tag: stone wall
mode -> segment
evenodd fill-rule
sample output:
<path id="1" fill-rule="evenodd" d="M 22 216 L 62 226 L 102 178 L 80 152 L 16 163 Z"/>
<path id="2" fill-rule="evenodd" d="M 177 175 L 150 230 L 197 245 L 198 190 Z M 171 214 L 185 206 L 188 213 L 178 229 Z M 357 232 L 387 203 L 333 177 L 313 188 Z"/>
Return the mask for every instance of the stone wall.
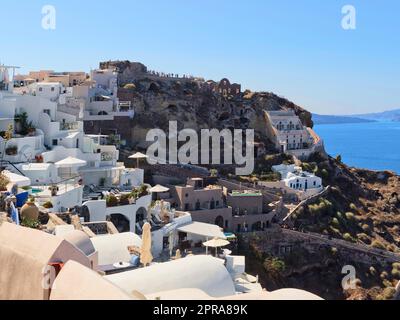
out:
<path id="1" fill-rule="evenodd" d="M 258 238 L 257 243 L 258 247 L 264 252 L 280 256 L 293 251 L 300 247 L 305 248 L 312 253 L 318 254 L 318 252 L 327 248 L 336 248 L 341 256 L 351 261 L 355 260 L 370 266 L 371 265 L 378 262 L 382 264 L 389 264 L 400 261 L 400 255 L 387 251 L 377 249 L 361 244 L 357 244 L 316 234 L 299 232 L 292 230 L 275 227 L 268 229 L 264 232 L 243 235 L 246 242 L 252 241 L 256 237 Z"/>

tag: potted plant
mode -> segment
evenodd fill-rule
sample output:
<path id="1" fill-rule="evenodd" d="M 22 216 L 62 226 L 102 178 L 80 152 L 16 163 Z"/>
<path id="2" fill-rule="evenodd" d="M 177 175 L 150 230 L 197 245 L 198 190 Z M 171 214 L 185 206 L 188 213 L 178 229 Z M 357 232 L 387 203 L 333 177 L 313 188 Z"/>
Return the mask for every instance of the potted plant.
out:
<path id="1" fill-rule="evenodd" d="M 21 226 L 28 228 L 35 229 L 40 229 L 40 227 L 41 225 L 39 220 L 37 219 L 32 219 L 25 217 L 23 217 L 21 222 Z"/>
<path id="2" fill-rule="evenodd" d="M 28 121 L 28 114 L 25 112 L 23 112 L 15 116 L 16 129 L 17 133 L 21 134 L 22 135 L 29 135 L 36 130 L 33 125 L 32 121 Z"/>

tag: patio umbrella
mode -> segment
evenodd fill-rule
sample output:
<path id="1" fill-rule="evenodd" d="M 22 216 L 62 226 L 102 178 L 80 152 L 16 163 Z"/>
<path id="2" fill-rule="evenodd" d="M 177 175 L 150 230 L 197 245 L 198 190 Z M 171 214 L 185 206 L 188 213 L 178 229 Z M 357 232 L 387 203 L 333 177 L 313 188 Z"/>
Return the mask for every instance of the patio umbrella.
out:
<path id="1" fill-rule="evenodd" d="M 64 159 L 55 163 L 55 166 L 58 168 L 69 168 L 70 170 L 70 177 L 72 174 L 72 168 L 77 168 L 82 167 L 87 165 L 87 162 L 83 160 L 72 157 L 68 157 Z"/>
<path id="2" fill-rule="evenodd" d="M 142 244 L 141 251 L 140 262 L 145 266 L 149 265 L 152 262 L 153 258 L 151 251 L 152 240 L 151 237 L 151 227 L 149 223 L 145 223 L 143 226 L 142 239 Z"/>
<path id="3" fill-rule="evenodd" d="M 168 192 L 170 189 L 161 185 L 157 185 L 153 187 L 149 190 L 149 192 L 154 193 L 161 193 Z"/>
<path id="4" fill-rule="evenodd" d="M 157 185 L 149 189 L 149 191 L 152 195 L 152 199 L 154 200 L 158 200 L 161 199 L 160 195 L 158 194 L 162 194 L 168 192 L 170 189 L 161 185 Z"/>
<path id="5" fill-rule="evenodd" d="M 208 254 L 208 247 L 217 248 L 224 247 L 230 244 L 230 242 L 226 240 L 217 238 L 213 238 L 215 239 L 202 243 L 204 244 L 202 245 L 206 247 L 206 254 Z"/>
<path id="6" fill-rule="evenodd" d="M 148 156 L 140 152 L 138 152 L 134 154 L 129 157 L 129 159 L 136 159 L 137 161 L 137 168 L 139 168 L 139 160 L 142 159 L 147 159 L 148 157 Z"/>

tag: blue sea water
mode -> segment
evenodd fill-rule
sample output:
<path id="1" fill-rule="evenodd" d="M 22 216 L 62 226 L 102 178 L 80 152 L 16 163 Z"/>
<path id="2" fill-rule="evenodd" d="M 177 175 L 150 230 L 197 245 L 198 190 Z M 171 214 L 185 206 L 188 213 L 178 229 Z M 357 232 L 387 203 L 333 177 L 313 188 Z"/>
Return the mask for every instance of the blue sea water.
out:
<path id="1" fill-rule="evenodd" d="M 326 151 L 332 156 L 336 156 L 340 154 L 342 157 L 342 161 L 348 165 L 361 168 L 375 170 L 390 170 L 400 174 L 400 122 L 373 122 L 369 123 L 341 124 L 316 125 L 314 129 L 321 136 L 324 141 Z"/>

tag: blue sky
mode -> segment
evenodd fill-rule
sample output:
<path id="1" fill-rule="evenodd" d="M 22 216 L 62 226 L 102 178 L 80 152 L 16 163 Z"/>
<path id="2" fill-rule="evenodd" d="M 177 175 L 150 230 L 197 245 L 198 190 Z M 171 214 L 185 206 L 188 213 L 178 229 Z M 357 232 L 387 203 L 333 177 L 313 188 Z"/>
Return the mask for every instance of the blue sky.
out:
<path id="1" fill-rule="evenodd" d="M 22 72 L 39 69 L 70 70 L 89 70 L 97 67 L 99 61 L 111 59 L 126 59 L 143 62 L 150 68 L 164 72 L 187 73 L 217 80 L 226 76 L 233 81 L 242 83 L 244 89 L 271 91 L 283 96 L 311 111 L 324 114 L 345 114 L 381 111 L 400 107 L 400 40 L 400 1 L 396 0 L 323 0 L 204 0 L 100 1 L 81 0 L 57 1 L 20 0 L 4 2 L 0 6 L 2 30 L 0 49 L 0 59 L 2 63 L 20 65 Z M 41 28 L 41 7 L 48 4 L 54 5 L 57 11 L 57 26 L 53 32 Z M 357 9 L 357 29 L 345 31 L 341 28 L 342 6 L 352 4 Z"/>

